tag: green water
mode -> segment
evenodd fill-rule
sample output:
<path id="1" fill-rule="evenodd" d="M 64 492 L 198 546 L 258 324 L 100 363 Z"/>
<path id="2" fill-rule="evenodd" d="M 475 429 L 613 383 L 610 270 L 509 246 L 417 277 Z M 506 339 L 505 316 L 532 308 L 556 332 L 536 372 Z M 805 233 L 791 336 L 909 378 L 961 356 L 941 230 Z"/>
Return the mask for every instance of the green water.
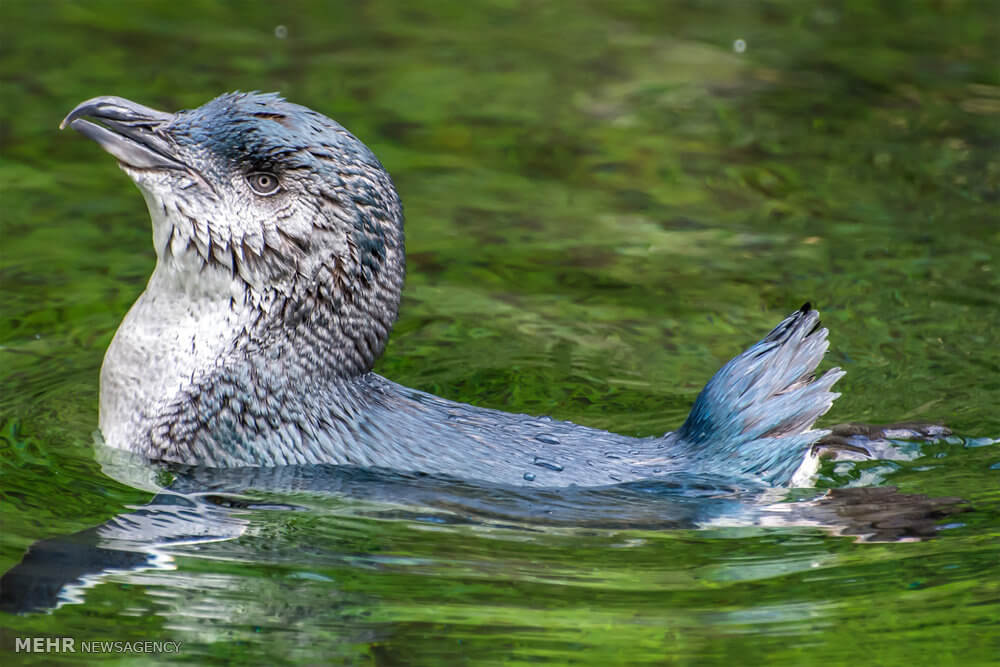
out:
<path id="1" fill-rule="evenodd" d="M 482 662 L 752 664 L 998 664 L 1000 655 L 1000 447 L 1000 330 L 1000 14 L 990 2 L 600 2 L 384 3 L 34 2 L 6 0 L 0 25 L 0 276 L 0 573 L 17 563 L 31 543 L 95 526 L 151 496 L 105 476 L 93 455 L 98 373 L 105 346 L 154 264 L 147 215 L 136 188 L 93 143 L 56 129 L 63 114 L 87 97 L 115 94 L 166 110 L 197 106 L 225 90 L 273 90 L 337 119 L 373 148 L 395 179 L 407 212 L 408 275 L 402 314 L 378 371 L 397 382 L 479 405 L 553 416 L 629 434 L 653 435 L 678 427 L 702 385 L 717 368 L 807 299 L 822 311 L 832 342 L 827 364 L 843 366 L 842 394 L 822 423 L 942 420 L 957 434 L 950 442 L 925 446 L 914 460 L 826 469 L 828 485 L 868 480 L 910 493 L 963 498 L 965 508 L 934 541 L 866 544 L 816 528 L 653 530 L 425 522 L 406 506 L 395 519 L 346 497 L 261 496 L 310 511 L 251 510 L 246 533 L 229 542 L 172 549 L 175 569 L 111 577 L 51 614 L 0 615 L 3 660 L 72 661 L 81 655 L 13 655 L 16 637 L 182 641 L 182 652 L 142 659 L 196 663 L 227 661 L 456 664 Z"/>

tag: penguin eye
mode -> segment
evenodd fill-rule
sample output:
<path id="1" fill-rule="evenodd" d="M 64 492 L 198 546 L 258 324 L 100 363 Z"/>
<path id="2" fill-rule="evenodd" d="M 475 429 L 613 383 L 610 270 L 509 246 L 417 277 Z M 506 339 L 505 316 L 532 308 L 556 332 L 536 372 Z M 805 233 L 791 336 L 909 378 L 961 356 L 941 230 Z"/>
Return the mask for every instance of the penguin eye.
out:
<path id="1" fill-rule="evenodd" d="M 280 184 L 277 178 L 274 174 L 265 172 L 257 172 L 247 175 L 247 183 L 254 193 L 261 196 L 269 196 L 274 194 L 280 189 Z"/>

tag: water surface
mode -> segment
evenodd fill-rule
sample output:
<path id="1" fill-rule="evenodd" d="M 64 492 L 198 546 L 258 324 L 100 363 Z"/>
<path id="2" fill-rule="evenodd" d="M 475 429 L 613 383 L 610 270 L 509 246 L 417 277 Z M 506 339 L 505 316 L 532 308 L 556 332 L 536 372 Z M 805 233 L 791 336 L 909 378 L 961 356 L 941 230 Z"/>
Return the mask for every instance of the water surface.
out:
<path id="1" fill-rule="evenodd" d="M 400 480 L 337 478 L 337 491 L 273 489 L 261 481 L 242 506 L 226 499 L 207 540 L 177 541 L 153 554 L 116 542 L 151 566 L 107 575 L 50 614 L 0 615 L 0 650 L 10 652 L 17 636 L 183 641 L 181 653 L 151 659 L 204 663 L 233 657 L 264 663 L 329 660 L 353 663 L 539 662 L 751 664 L 924 664 L 987 664 L 1000 658 L 1000 310 L 1000 20 L 988 3 L 716 2 L 458 3 L 176 3 L 5 3 L 0 38 L 0 189 L 0 313 L 0 572 L 15 566 L 32 543 L 77 534 L 151 501 L 142 483 L 108 477 L 94 456 L 98 370 L 109 340 L 154 263 L 147 214 L 135 187 L 93 143 L 55 127 L 80 100 L 110 93 L 169 110 L 197 106 L 225 90 L 273 90 L 337 119 L 374 149 L 393 176 L 406 206 L 409 266 L 402 315 L 378 371 L 403 384 L 484 406 L 551 416 L 634 435 L 657 435 L 679 426 L 703 384 L 717 368 L 807 299 L 822 311 L 832 342 L 826 365 L 843 367 L 842 394 L 822 423 L 942 420 L 957 434 L 946 443 L 901 446 L 903 460 L 827 466 L 820 486 L 895 486 L 900 494 L 963 499 L 930 522 L 933 540 L 878 542 L 807 525 L 703 528 L 657 493 L 628 488 L 570 498 L 519 497 L 513 490 L 424 487 Z M 869 513 L 871 501 L 851 521 L 908 537 Z"/>

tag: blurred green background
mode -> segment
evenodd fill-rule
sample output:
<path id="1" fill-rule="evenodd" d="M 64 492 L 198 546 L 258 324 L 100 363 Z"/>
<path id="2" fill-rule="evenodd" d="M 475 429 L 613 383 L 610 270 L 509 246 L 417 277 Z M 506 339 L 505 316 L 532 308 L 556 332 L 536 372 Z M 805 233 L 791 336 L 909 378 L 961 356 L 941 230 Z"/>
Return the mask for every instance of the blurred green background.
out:
<path id="1" fill-rule="evenodd" d="M 1000 437 L 1000 11 L 988 0 L 889 1 L 643 2 L 78 2 L 5 0 L 0 25 L 0 413 L 4 528 L 0 561 L 7 568 L 33 540 L 90 526 L 149 496 L 102 477 L 91 453 L 100 362 L 112 334 L 154 264 L 146 207 L 133 185 L 93 143 L 56 128 L 63 115 L 86 97 L 117 94 L 166 111 L 194 107 L 229 89 L 274 91 L 336 119 L 374 149 L 398 185 L 407 216 L 408 274 L 401 317 L 377 371 L 401 383 L 478 405 L 548 415 L 630 434 L 655 435 L 678 427 L 701 387 L 719 366 L 808 299 L 821 311 L 832 338 L 827 364 L 844 367 L 843 394 L 823 422 L 942 420 L 967 443 Z M 378 621 L 394 632 L 355 640 L 344 661 L 497 659 L 660 662 L 668 655 L 702 664 L 868 660 L 875 645 L 893 662 L 920 662 L 930 645 L 945 664 L 1000 656 L 995 635 L 962 618 L 997 618 L 997 583 L 977 569 L 996 557 L 998 469 L 991 448 L 958 449 L 931 475 L 915 463 L 893 484 L 979 500 L 963 541 L 871 550 L 814 533 L 809 548 L 851 555 L 853 571 L 832 575 L 829 593 L 802 593 L 777 573 L 788 556 L 772 539 L 644 536 L 643 557 L 610 556 L 609 535 L 552 538 L 545 553 L 568 579 L 601 566 L 603 586 L 585 593 L 560 579 L 507 600 L 505 566 L 543 556 L 458 532 L 448 544 L 473 550 L 490 575 L 471 588 L 466 572 L 442 567 L 433 577 L 379 578 L 342 566 L 394 611 Z M 942 578 L 951 589 L 894 617 L 885 610 L 904 604 L 882 564 L 935 563 L 959 568 Z M 122 624 L 140 593 L 98 588 L 94 596 L 117 595 L 17 627 L 42 632 L 62 622 Z M 704 568 L 725 568 L 730 550 L 773 568 L 749 589 L 694 583 L 683 565 L 699 553 Z M 226 635 L 247 643 L 248 655 L 316 659 L 321 653 L 291 651 L 295 634 L 254 645 L 249 622 L 201 639 L 199 660 L 228 655 Z M 359 553 L 378 542 L 409 556 L 439 557 L 434 539 L 397 542 L 410 528 L 371 521 L 351 529 Z M 674 543 L 676 563 L 656 559 L 664 540 L 698 539 L 694 552 Z M 420 606 L 425 598 L 460 600 L 446 615 Z M 855 600 L 850 578 L 871 583 L 870 598 Z M 721 630 L 705 609 L 732 611 Z M 783 610 L 768 617 L 754 590 Z M 634 602 L 646 615 L 626 632 Z M 143 617 L 168 637 L 154 609 Z M 245 577 L 271 577 L 267 561 Z M 213 566 L 192 558 L 187 575 Z M 640 577 L 626 593 L 618 575 Z M 810 626 L 800 616 L 832 615 Z M 99 603 L 103 620 L 84 621 Z"/>

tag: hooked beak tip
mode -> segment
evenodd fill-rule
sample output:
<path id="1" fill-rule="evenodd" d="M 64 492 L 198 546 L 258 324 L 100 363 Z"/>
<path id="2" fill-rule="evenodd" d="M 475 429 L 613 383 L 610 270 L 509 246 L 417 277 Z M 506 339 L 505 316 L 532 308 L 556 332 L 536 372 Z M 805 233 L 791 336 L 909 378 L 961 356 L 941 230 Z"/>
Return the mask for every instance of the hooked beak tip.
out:
<path id="1" fill-rule="evenodd" d="M 153 109 L 120 97 L 104 96 L 87 100 L 76 106 L 60 123 L 60 129 L 71 127 L 98 144 L 123 164 L 142 169 L 187 169 L 180 159 L 173 144 L 164 136 L 161 129 L 176 117 L 172 114 Z"/>

